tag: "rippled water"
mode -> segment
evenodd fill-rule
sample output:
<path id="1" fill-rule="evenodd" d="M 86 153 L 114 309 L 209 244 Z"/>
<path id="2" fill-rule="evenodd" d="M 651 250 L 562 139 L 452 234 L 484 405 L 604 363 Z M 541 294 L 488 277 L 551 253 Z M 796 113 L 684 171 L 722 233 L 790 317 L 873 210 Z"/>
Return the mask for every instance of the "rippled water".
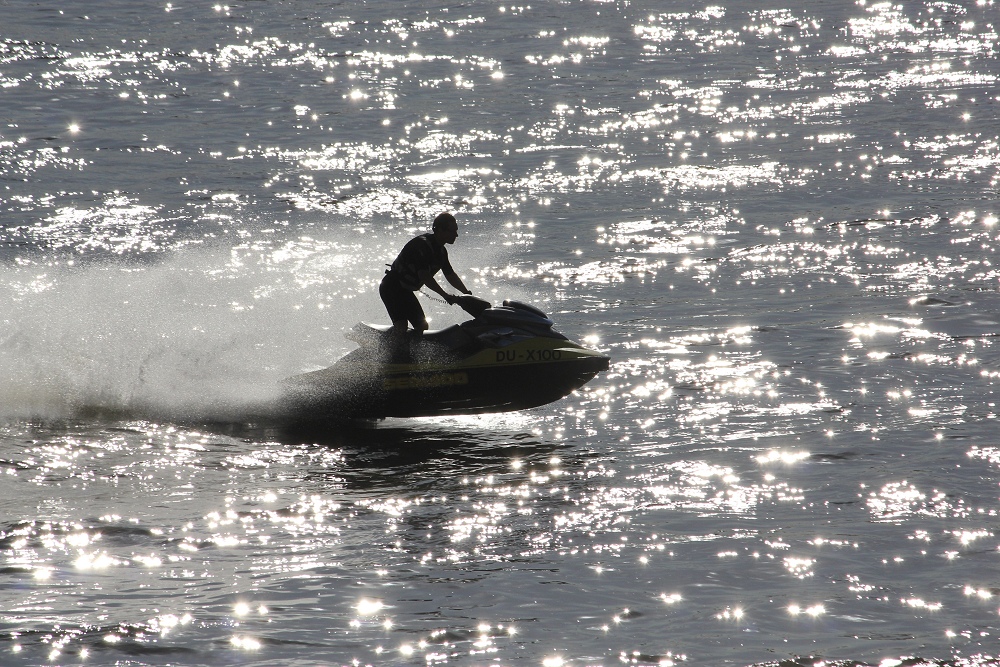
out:
<path id="1" fill-rule="evenodd" d="M 0 663 L 7 665 L 816 665 L 1000 665 L 998 377 L 1000 106 L 996 0 L 712 5 L 623 0 L 433 3 L 42 3 L 7 0 L 0 29 L 0 554 Z M 351 348 L 341 334 L 358 320 L 385 321 L 374 287 L 398 247 L 445 208 L 463 225 L 451 258 L 477 294 L 535 302 L 573 339 L 588 339 L 612 357 L 612 369 L 564 401 L 524 413 L 296 430 L 263 421 L 280 378 L 325 366 Z M 424 301 L 436 326 L 458 319 L 442 303 Z"/>

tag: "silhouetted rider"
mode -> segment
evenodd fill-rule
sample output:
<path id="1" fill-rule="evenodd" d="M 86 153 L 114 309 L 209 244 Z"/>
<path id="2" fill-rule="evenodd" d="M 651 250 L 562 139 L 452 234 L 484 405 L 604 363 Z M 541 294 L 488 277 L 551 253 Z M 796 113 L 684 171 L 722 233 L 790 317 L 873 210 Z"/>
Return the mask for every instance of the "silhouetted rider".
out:
<path id="1" fill-rule="evenodd" d="M 433 277 L 439 270 L 451 285 L 464 294 L 472 294 L 451 266 L 445 245 L 454 244 L 458 235 L 458 226 L 455 217 L 449 213 L 441 213 L 433 221 L 432 232 L 420 235 L 407 242 L 387 271 L 379 286 L 379 294 L 386 307 L 396 334 L 400 336 L 406 332 L 408 321 L 416 331 L 424 331 L 428 329 L 426 318 L 415 292 L 425 286 L 442 297 L 448 303 L 453 305 L 459 297 L 445 291 Z"/>

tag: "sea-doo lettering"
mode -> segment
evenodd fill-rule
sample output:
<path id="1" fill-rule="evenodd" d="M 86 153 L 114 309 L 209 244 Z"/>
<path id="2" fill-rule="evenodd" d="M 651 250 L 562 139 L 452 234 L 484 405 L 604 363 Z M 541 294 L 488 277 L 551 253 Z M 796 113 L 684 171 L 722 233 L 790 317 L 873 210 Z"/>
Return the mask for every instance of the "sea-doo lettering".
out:
<path id="1" fill-rule="evenodd" d="M 468 384 L 468 374 L 463 372 L 428 375 L 392 377 L 384 379 L 383 386 L 386 390 L 394 390 L 418 388 L 426 389 L 447 386 L 459 386 Z"/>

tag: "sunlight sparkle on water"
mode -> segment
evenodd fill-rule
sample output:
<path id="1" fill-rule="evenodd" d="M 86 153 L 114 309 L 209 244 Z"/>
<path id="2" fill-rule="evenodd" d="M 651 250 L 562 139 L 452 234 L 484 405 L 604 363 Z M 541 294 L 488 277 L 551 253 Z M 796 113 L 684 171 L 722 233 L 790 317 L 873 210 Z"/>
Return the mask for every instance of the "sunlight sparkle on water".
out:
<path id="1" fill-rule="evenodd" d="M 743 618 L 744 612 L 742 608 L 738 607 L 733 608 L 727 607 L 721 613 L 716 614 L 716 618 L 720 620 L 739 620 Z"/>
<path id="2" fill-rule="evenodd" d="M 843 327 L 855 333 L 855 340 L 859 342 L 862 337 L 873 337 L 877 335 L 886 333 L 891 334 L 899 333 L 903 329 L 894 325 L 878 323 L 864 323 L 860 324 L 846 323 Z"/>
<path id="3" fill-rule="evenodd" d="M 788 607 L 788 613 L 794 616 L 801 614 L 817 617 L 825 613 L 825 607 L 821 604 L 817 604 L 804 608 L 800 607 L 800 605 L 792 603 Z"/>
<path id="4" fill-rule="evenodd" d="M 11 584 L 0 595 L 12 629 L 6 648 L 26 663 L 157 661 L 189 651 L 190 661 L 337 663 L 603 664 L 674 665 L 689 648 L 699 664 L 835 661 L 864 665 L 960 664 L 995 641 L 999 446 L 992 446 L 1000 375 L 1000 244 L 995 0 L 709 5 L 597 1 L 530 4 L 311 3 L 306 21 L 291 3 L 227 4 L 214 0 L 137 14 L 94 1 L 81 12 L 54 9 L 39 36 L 39 16 L 15 2 L 5 14 L 2 70 L 5 282 L 0 365 L 10 369 L 0 408 L 17 398 L 33 411 L 70 411 L 68 426 L 6 420 L 1 474 L 9 507 L 0 538 Z M 353 347 L 341 334 L 356 321 L 386 320 L 376 290 L 386 262 L 444 208 L 461 214 L 462 236 L 452 256 L 477 294 L 536 302 L 571 339 L 608 352 L 613 367 L 558 403 L 519 413 L 416 419 L 303 434 L 251 424 L 243 390 L 328 365 Z M 215 382 L 239 426 L 204 425 L 201 388 L 187 401 L 173 394 Z M 465 316 L 426 299 L 434 329 Z"/>
<path id="5" fill-rule="evenodd" d="M 368 616 L 378 613 L 384 606 L 381 601 L 377 600 L 361 599 L 355 607 L 359 615 Z"/>
<path id="6" fill-rule="evenodd" d="M 815 564 L 815 559 L 809 558 L 802 558 L 788 557 L 783 560 L 785 566 L 789 573 L 798 578 L 802 579 L 813 576 L 813 568 Z"/>
<path id="7" fill-rule="evenodd" d="M 127 564 L 125 562 L 110 556 L 105 553 L 94 553 L 92 554 L 82 554 L 74 561 L 74 565 L 79 569 L 84 570 L 99 570 L 108 568 L 114 566 Z"/>
<path id="8" fill-rule="evenodd" d="M 983 600 L 989 599 L 993 596 L 993 592 L 989 589 L 981 588 L 976 588 L 972 586 L 966 585 L 963 591 L 966 596 L 973 596 Z"/>
<path id="9" fill-rule="evenodd" d="M 233 636 L 230 641 L 231 645 L 237 648 L 250 651 L 255 651 L 260 649 L 262 645 L 260 641 L 254 638 L 246 636 Z"/>
<path id="10" fill-rule="evenodd" d="M 780 450 L 773 450 L 755 457 L 758 462 L 762 464 L 778 462 L 789 464 L 795 463 L 803 460 L 809 458 L 810 453 L 806 451 L 795 451 L 795 452 Z"/>
<path id="11" fill-rule="evenodd" d="M 902 599 L 901 602 L 907 606 L 915 608 L 924 609 L 931 611 L 939 611 L 943 606 L 941 602 L 928 602 L 920 598 L 914 598 Z"/>

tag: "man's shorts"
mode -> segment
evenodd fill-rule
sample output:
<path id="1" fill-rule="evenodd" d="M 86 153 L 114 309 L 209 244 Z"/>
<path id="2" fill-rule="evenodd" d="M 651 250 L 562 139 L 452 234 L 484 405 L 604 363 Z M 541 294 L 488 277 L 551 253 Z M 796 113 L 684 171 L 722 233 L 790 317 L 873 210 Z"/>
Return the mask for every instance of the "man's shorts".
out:
<path id="1" fill-rule="evenodd" d="M 402 286 L 399 280 L 393 273 L 389 272 L 382 279 L 379 289 L 380 296 L 393 323 L 403 320 L 410 322 L 416 330 L 426 330 L 428 326 L 423 310 L 414 291 L 408 289 Z"/>

